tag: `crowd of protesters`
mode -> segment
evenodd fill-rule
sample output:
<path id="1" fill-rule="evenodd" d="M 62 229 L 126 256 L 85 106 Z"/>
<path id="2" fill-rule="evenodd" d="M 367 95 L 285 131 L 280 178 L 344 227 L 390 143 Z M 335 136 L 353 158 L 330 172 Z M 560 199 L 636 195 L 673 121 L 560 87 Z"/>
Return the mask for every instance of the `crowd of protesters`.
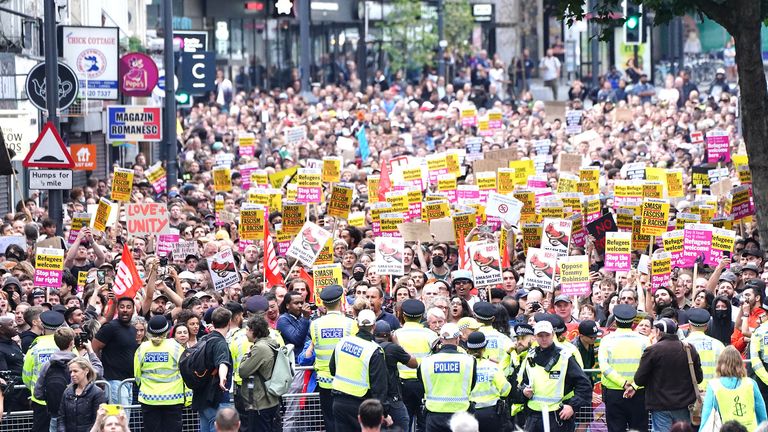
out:
<path id="1" fill-rule="evenodd" d="M 706 163 L 703 145 L 692 141 L 692 132 L 722 129 L 729 136 L 733 155 L 739 152 L 738 99 L 727 82 L 701 94 L 684 71 L 659 90 L 632 64 L 623 75 L 613 67 L 595 90 L 573 81 L 566 107 L 583 111 L 581 129 L 596 132 L 600 143 L 570 141 L 565 119 L 552 114 L 554 106 L 535 99 L 525 84 L 534 66 L 526 56 L 516 60 L 506 76 L 504 64 L 479 51 L 448 80 L 426 72 L 417 82 L 377 73 L 374 84 L 362 85 L 351 70 L 346 82 L 315 86 L 305 96 L 295 87 L 241 91 L 182 112 L 179 161 L 183 180 L 158 194 L 146 174 L 151 163 L 142 153 L 124 167 L 133 169 L 132 203 L 167 203 L 170 227 L 185 241 L 196 241 L 198 250 L 179 259 L 157 257 L 157 237 L 130 235 L 121 216 L 103 232 L 87 227 L 80 229 L 66 253 L 61 288 L 44 290 L 35 285 L 35 245 L 55 238 L 56 223 L 47 218 L 45 197 L 21 201 L 0 228 L 4 236 L 24 236 L 27 247 L 12 244 L 2 253 L 0 304 L 0 371 L 7 371 L 4 412 L 34 410 L 34 430 L 126 430 L 132 404 L 140 404 L 147 430 L 181 430 L 182 406 L 198 411 L 202 430 L 213 430 L 218 410 L 234 399 L 242 430 L 277 430 L 283 401 L 257 386 L 244 400 L 250 377 L 272 371 L 271 350 L 290 343 L 298 364 L 312 366 L 323 354 L 311 335 L 312 323 L 334 310 L 353 319 L 370 341 L 381 342 L 392 376 L 366 396 L 379 398 L 385 410 L 381 416 L 389 430 L 450 430 L 450 423 L 425 421 L 406 397 L 413 391 L 396 366 L 414 369 L 426 356 L 410 363 L 409 341 L 396 337 L 398 329 L 416 326 L 431 334 L 429 347 L 437 353 L 452 347 L 471 356 L 478 368 L 484 359 L 494 360 L 509 386 L 497 399 L 509 403 L 496 413 L 499 422 L 489 427 L 477 410 L 481 431 L 516 426 L 543 431 L 542 417 L 530 403 L 539 362 L 554 350 L 565 361 L 565 389 L 549 430 L 575 430 L 577 414 L 601 409 L 610 425 L 647 430 L 650 411 L 654 430 L 689 430 L 676 421 L 692 422 L 687 407 L 699 398 L 703 403 L 702 423 L 718 409 L 723 421 L 740 420 L 750 431 L 766 418 L 764 398 L 768 395 L 768 375 L 764 373 L 768 269 L 754 220 L 733 225 L 738 235 L 733 252 L 717 265 L 675 270 L 669 285 L 651 290 L 649 275 L 637 268 L 643 251 L 633 251 L 633 271 L 616 273 L 604 270 L 604 258 L 589 237 L 584 248 L 571 246 L 569 255 L 589 255 L 591 294 L 579 297 L 560 295 L 557 285 L 552 291 L 526 288 L 525 249 L 517 226 L 517 242 L 504 252 L 503 283 L 479 294 L 471 273 L 459 269 L 460 247 L 454 242 L 407 242 L 403 252 L 404 276 L 386 277 L 376 273 L 370 201 L 383 191 L 368 189 L 367 177 L 390 169 L 387 161 L 405 156 L 416 162 L 427 155 L 464 148 L 465 139 L 476 135 L 476 128 L 461 126 L 461 108 L 472 102 L 481 114 L 494 108 L 503 114 L 504 133 L 483 139 L 482 152 L 514 147 L 520 160 L 535 156 L 534 141 L 550 139 L 549 160 L 539 171 L 555 189 L 558 181 L 557 156 L 563 153 L 581 155 L 582 166 L 599 166 L 601 213 L 613 213 L 613 184 L 627 175 L 621 168 L 632 162 L 682 170 L 685 196 L 672 202 L 670 220 L 689 210 L 696 199 L 691 168 Z M 278 255 L 277 268 L 284 283 L 266 282 L 263 240 L 240 245 L 236 216 L 249 195 L 240 172 L 256 166 L 271 175 L 328 156 L 345 155 L 340 179 L 355 186 L 351 210 L 367 212 L 362 227 L 328 215 L 325 203 L 309 206 L 307 218 L 333 233 L 333 260 L 343 267 L 340 305 L 313 307 L 319 294 L 312 289 L 312 268 Z M 202 390 L 188 390 L 177 373 L 168 375 L 175 397 L 166 405 L 153 398 L 151 377 L 161 373 L 146 364 L 161 347 L 176 360 L 203 340 L 218 376 Z M 110 179 L 89 178 L 87 186 L 68 192 L 62 242 L 70 238 L 72 217 L 110 194 Z M 240 282 L 216 291 L 207 259 L 228 248 L 234 252 Z M 122 298 L 112 290 L 125 250 L 130 252 L 143 286 L 134 298 Z M 616 374 L 608 367 L 624 354 L 613 333 L 633 340 L 631 367 Z M 321 372 L 298 371 L 293 387 L 297 393 L 319 390 Z M 212 169 L 231 162 L 231 192 L 215 193 Z M 745 385 L 749 388 L 737 409 L 754 415 L 749 419 L 727 413 L 722 405 Z M 539 67 L 557 96 L 559 63 L 543 59 Z M 254 156 L 238 155 L 239 136 L 253 132 L 259 143 Z M 578 414 L 579 430 L 606 430 L 605 419 Z M 475 184 L 472 162 L 465 160 L 458 184 Z M 270 210 L 268 224 L 273 235 L 283 228 L 282 213 Z M 307 139 L 289 143 L 285 129 L 305 127 Z M 613 384 L 634 406 L 632 411 L 609 396 Z M 229 221 L 214 212 L 217 195 L 222 196 Z M 291 430 L 290 410 L 285 410 L 282 430 Z M 337 409 L 324 405 L 326 426 Z M 61 369 L 64 381 L 44 377 Z M 602 382 L 604 392 L 591 392 L 592 385 Z M 397 351 L 384 345 L 395 342 L 405 348 Z M 615 344 L 610 352 L 600 349 L 604 343 Z M 114 413 L 107 402 L 125 407 Z M 367 147 L 358 141 L 364 127 Z M 467 239 L 486 235 L 474 229 Z M 740 178 L 729 163 L 731 178 Z M 376 322 L 365 320 L 370 309 Z M 352 140 L 352 149 L 338 145 Z"/>

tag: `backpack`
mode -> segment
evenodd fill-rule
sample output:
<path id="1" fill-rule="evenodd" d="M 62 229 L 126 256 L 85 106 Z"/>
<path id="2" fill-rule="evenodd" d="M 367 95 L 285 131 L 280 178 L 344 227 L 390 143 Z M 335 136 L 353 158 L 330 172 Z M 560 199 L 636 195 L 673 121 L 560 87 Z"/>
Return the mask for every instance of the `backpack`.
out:
<path id="1" fill-rule="evenodd" d="M 293 345 L 289 344 L 273 350 L 274 358 L 274 363 L 271 376 L 269 380 L 265 380 L 263 376 L 259 375 L 260 380 L 266 392 L 274 396 L 281 397 L 290 391 L 294 376 L 294 366 L 295 362 L 293 354 Z"/>
<path id="2" fill-rule="evenodd" d="M 68 369 L 67 364 L 61 361 L 51 361 L 44 377 L 44 400 L 46 403 L 49 414 L 59 416 L 59 409 L 63 395 L 70 382 L 70 373 Z"/>
<path id="3" fill-rule="evenodd" d="M 194 346 L 186 349 L 181 355 L 179 363 L 179 370 L 182 378 L 188 389 L 195 390 L 203 389 L 218 372 L 217 368 L 212 368 L 208 367 L 206 356 L 206 347 L 208 338 L 203 338 Z"/>

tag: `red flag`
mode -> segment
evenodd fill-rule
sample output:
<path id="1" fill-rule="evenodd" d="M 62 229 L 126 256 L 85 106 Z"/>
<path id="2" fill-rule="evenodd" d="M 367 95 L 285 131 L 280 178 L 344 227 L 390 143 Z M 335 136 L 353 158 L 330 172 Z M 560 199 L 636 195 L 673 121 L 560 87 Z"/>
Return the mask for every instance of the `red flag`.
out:
<path id="1" fill-rule="evenodd" d="M 385 193 L 390 191 L 391 187 L 390 174 L 390 165 L 389 160 L 385 160 L 381 162 L 380 178 L 378 192 L 378 197 L 380 202 L 386 202 Z M 369 195 L 370 193 L 373 191 L 369 191 Z"/>
<path id="2" fill-rule="evenodd" d="M 309 292 L 309 302 L 314 304 L 314 281 L 312 276 L 302 267 L 300 267 L 300 272 L 299 277 L 307 283 Z"/>
<path id="3" fill-rule="evenodd" d="M 265 223 L 264 238 L 264 262 L 263 264 L 265 277 L 266 287 L 268 289 L 276 285 L 280 285 L 284 284 L 283 275 L 278 271 L 277 257 L 273 242 L 269 231 L 269 227 L 268 223 Z"/>
<path id="4" fill-rule="evenodd" d="M 458 240 L 459 254 L 459 269 L 471 271 L 471 266 L 468 248 L 466 247 L 465 242 L 463 237 L 459 236 Z"/>
<path id="5" fill-rule="evenodd" d="M 130 250 L 125 243 L 119 265 L 117 266 L 115 280 L 113 285 L 113 289 L 116 298 L 128 297 L 133 299 L 142 286 L 142 282 L 140 278 Z"/>

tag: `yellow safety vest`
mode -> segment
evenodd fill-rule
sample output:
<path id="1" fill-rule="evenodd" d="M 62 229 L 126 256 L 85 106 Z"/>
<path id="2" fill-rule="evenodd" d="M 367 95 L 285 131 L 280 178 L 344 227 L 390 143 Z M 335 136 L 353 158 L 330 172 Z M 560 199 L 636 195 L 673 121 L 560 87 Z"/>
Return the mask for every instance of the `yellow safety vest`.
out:
<path id="1" fill-rule="evenodd" d="M 768 370 L 766 370 L 765 365 L 768 361 L 768 338 L 768 323 L 762 323 L 752 334 L 749 345 L 750 355 L 750 363 L 756 375 L 764 384 L 768 384 Z"/>
<path id="2" fill-rule="evenodd" d="M 332 311 L 312 322 L 310 326 L 310 337 L 314 346 L 315 360 L 314 368 L 317 373 L 317 380 L 318 384 L 321 388 L 328 389 L 332 388 L 333 377 L 330 372 L 329 367 L 330 358 L 333 354 L 336 344 L 343 338 L 357 333 L 357 325 L 353 320 L 341 314 L 340 312 Z"/>
<path id="3" fill-rule="evenodd" d="M 700 388 L 706 389 L 707 383 L 716 377 L 716 367 L 718 359 L 725 347 L 720 341 L 707 335 L 703 332 L 699 331 L 692 331 L 684 341 L 694 346 L 700 358 L 703 375 L 703 379 Z"/>
<path id="4" fill-rule="evenodd" d="M 739 385 L 734 389 L 725 388 L 719 379 L 714 379 L 709 382 L 717 402 L 717 406 L 723 423 L 734 420 L 744 426 L 748 431 L 752 431 L 756 429 L 758 425 L 754 407 L 755 405 L 752 380 L 748 378 L 739 379 Z"/>
<path id="5" fill-rule="evenodd" d="M 184 384 L 179 371 L 179 361 L 184 348 L 173 339 L 166 339 L 156 346 L 150 341 L 143 342 L 136 351 L 134 361 L 134 371 L 136 383 L 139 387 L 138 401 L 144 404 L 158 406 L 183 404 L 185 400 L 185 391 Z"/>
<path id="6" fill-rule="evenodd" d="M 36 403 L 42 405 L 46 405 L 45 400 L 39 400 L 34 397 L 34 388 L 37 381 L 43 365 L 48 362 L 52 354 L 59 350 L 54 341 L 54 337 L 52 334 L 37 337 L 32 344 L 24 357 L 24 362 L 22 372 L 22 380 L 24 384 L 32 393 L 31 400 Z"/>
<path id="7" fill-rule="evenodd" d="M 370 361 L 374 353 L 381 349 L 376 343 L 362 339 L 356 336 L 348 336 L 341 339 L 334 350 L 336 375 L 333 378 L 332 385 L 332 389 L 343 393 L 361 398 L 369 391 L 370 387 L 370 373 L 369 373 Z"/>
<path id="8" fill-rule="evenodd" d="M 515 367 L 524 363 L 526 359 L 528 354 L 528 350 L 521 353 L 514 352 L 516 353 L 511 356 L 511 364 Z M 519 386 L 522 379 L 523 372 L 525 371 L 525 367 L 522 366 L 518 369 L 516 374 L 513 374 L 514 370 L 510 371 L 509 375 L 513 378 L 515 383 L 515 387 Z M 511 416 L 514 416 L 523 410 L 526 404 L 517 404 L 513 403 L 510 408 Z"/>
<path id="9" fill-rule="evenodd" d="M 398 344 L 408 353 L 414 356 L 419 364 L 425 358 L 431 354 L 431 350 L 434 343 L 437 339 L 437 335 L 432 331 L 415 322 L 406 322 L 403 327 L 395 331 L 394 334 L 397 339 Z M 397 365 L 400 378 L 404 380 L 417 378 L 417 369 L 398 363 Z"/>
<path id="10" fill-rule="evenodd" d="M 239 374 L 239 368 L 242 361 L 245 356 L 250 350 L 252 343 L 248 339 L 246 329 L 236 329 L 229 339 L 229 347 L 233 362 L 233 382 L 238 386 L 242 384 L 242 379 Z"/>
<path id="11" fill-rule="evenodd" d="M 466 354 L 460 353 L 453 353 L 439 352 L 423 359 L 420 366 L 421 376 L 425 391 L 425 406 L 428 411 L 435 413 L 450 413 L 460 411 L 466 411 L 470 405 L 469 395 L 472 389 L 472 376 L 475 364 L 474 358 Z"/>
<path id="12" fill-rule="evenodd" d="M 489 359 L 484 358 L 477 363 L 476 374 L 476 383 L 470 395 L 470 401 L 475 403 L 475 408 L 484 408 L 494 406 L 501 397 L 506 397 L 511 390 L 511 386 L 504 375 L 498 364 Z"/>
<path id="13" fill-rule="evenodd" d="M 533 391 L 533 397 L 528 401 L 527 406 L 534 411 L 543 411 L 546 406 L 548 412 L 557 411 L 561 406 L 564 400 L 565 380 L 568 364 L 571 354 L 565 350 L 560 350 L 558 362 L 548 372 L 542 367 L 535 364 L 532 366 L 529 361 L 525 363 L 525 367 L 528 379 L 528 383 Z"/>
<path id="14" fill-rule="evenodd" d="M 598 362 L 602 376 L 601 381 L 603 388 L 615 390 L 622 390 L 625 382 L 633 383 L 634 375 L 638 368 L 642 354 L 649 344 L 648 338 L 626 328 L 620 328 L 602 338 L 600 348 L 598 352 Z"/>
<path id="15" fill-rule="evenodd" d="M 510 357 L 510 353 L 514 346 L 512 340 L 507 336 L 490 326 L 484 326 L 479 329 L 486 337 L 487 343 L 483 353 L 483 357 L 492 360 L 501 366 L 502 370 L 505 370 L 509 365 L 511 361 Z"/>

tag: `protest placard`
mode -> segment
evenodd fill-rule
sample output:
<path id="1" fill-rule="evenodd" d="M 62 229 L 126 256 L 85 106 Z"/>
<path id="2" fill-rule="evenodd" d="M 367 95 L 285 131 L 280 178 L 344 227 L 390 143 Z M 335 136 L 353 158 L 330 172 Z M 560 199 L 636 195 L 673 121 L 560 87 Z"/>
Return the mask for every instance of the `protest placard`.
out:
<path id="1" fill-rule="evenodd" d="M 232 191 L 231 172 L 229 167 L 222 166 L 214 167 L 212 171 L 214 184 L 214 192 L 228 192 Z"/>
<path id="2" fill-rule="evenodd" d="M 711 251 L 705 263 L 711 266 L 717 266 L 723 258 L 728 257 L 730 258 L 733 252 L 736 234 L 733 230 L 718 228 L 714 227 L 712 230 Z"/>
<path id="3" fill-rule="evenodd" d="M 297 144 L 301 143 L 306 140 L 307 134 L 306 128 L 303 126 L 297 126 L 283 129 L 285 139 L 287 144 Z"/>
<path id="4" fill-rule="evenodd" d="M 526 254 L 529 248 L 540 248 L 541 244 L 542 236 L 542 231 L 543 227 L 541 223 L 524 223 L 522 227 L 523 243 Z"/>
<path id="5" fill-rule="evenodd" d="M 257 204 L 243 203 L 240 212 L 240 222 L 238 226 L 238 232 L 240 239 L 247 240 L 260 240 L 264 238 L 265 232 L 265 225 L 267 222 L 268 214 L 265 206 Z"/>
<path id="6" fill-rule="evenodd" d="M 661 287 L 670 287 L 671 277 L 671 253 L 664 251 L 666 252 L 658 252 L 652 255 L 650 260 L 651 278 L 651 290 L 654 294 L 656 290 Z"/>
<path id="7" fill-rule="evenodd" d="M 95 216 L 91 223 L 91 227 L 97 231 L 103 232 L 106 230 L 112 209 L 112 203 L 107 199 L 102 197 L 99 202 L 97 208 L 95 212 Z"/>
<path id="8" fill-rule="evenodd" d="M 667 230 L 669 215 L 670 205 L 668 200 L 648 198 L 643 200 L 642 208 L 641 234 L 645 235 L 658 236 L 662 235 Z"/>
<path id="9" fill-rule="evenodd" d="M 752 189 L 751 185 L 742 185 L 733 189 L 731 193 L 731 210 L 730 214 L 736 221 L 755 214 L 755 209 L 752 194 Z"/>
<path id="10" fill-rule="evenodd" d="M 327 211 L 330 216 L 346 219 L 349 215 L 350 210 L 353 198 L 353 186 L 345 184 L 335 184 L 332 189 L 331 195 L 328 204 Z"/>
<path id="11" fill-rule="evenodd" d="M 403 254 L 404 246 L 404 241 L 402 238 L 392 237 L 384 238 L 378 236 L 375 240 L 375 256 L 374 263 L 376 271 L 379 275 L 390 275 L 399 276 L 404 274 Z"/>
<path id="12" fill-rule="evenodd" d="M 246 132 L 241 132 L 238 136 L 238 151 L 240 156 L 245 156 L 252 157 L 255 155 L 256 147 L 256 138 L 254 134 Z"/>
<path id="13" fill-rule="evenodd" d="M 71 222 L 69 235 L 67 241 L 67 245 L 72 245 L 76 239 L 79 232 L 82 228 L 89 225 L 92 217 L 92 215 L 88 213 L 84 212 L 75 212 L 72 217 L 72 222 Z M 4 252 L 5 248 L 0 247 L 0 251 Z"/>
<path id="14" fill-rule="evenodd" d="M 486 215 L 495 216 L 499 217 L 503 221 L 514 226 L 518 225 L 521 215 L 521 211 L 523 207 L 523 203 L 514 197 L 500 194 L 501 193 L 491 192 L 488 196 L 486 207 Z"/>
<path id="15" fill-rule="evenodd" d="M 486 286 L 494 286 L 503 282 L 501 270 L 501 263 L 498 243 L 494 242 L 470 242 L 467 245 L 475 287 Z"/>
<path id="16" fill-rule="evenodd" d="M 320 299 L 320 295 L 324 288 L 333 285 L 343 286 L 342 273 L 342 268 L 340 263 L 331 264 L 317 265 L 312 268 L 312 273 L 314 289 L 314 296 L 315 304 L 322 307 L 322 300 Z"/>
<path id="17" fill-rule="evenodd" d="M 232 249 L 223 249 L 216 254 L 207 258 L 209 271 L 215 290 L 219 291 L 239 283 L 240 277 L 237 271 Z"/>
<path id="18" fill-rule="evenodd" d="M 175 244 L 179 243 L 180 237 L 178 229 L 170 228 L 167 234 L 157 234 L 156 255 L 159 257 L 167 257 L 173 252 Z"/>
<path id="19" fill-rule="evenodd" d="M 64 250 L 52 248 L 37 248 L 36 253 L 34 280 L 34 285 L 37 287 L 59 288 L 62 286 L 62 282 L 64 259 Z"/>
<path id="20" fill-rule="evenodd" d="M 313 168 L 299 168 L 297 176 L 297 194 L 296 201 L 303 203 L 320 203 L 322 194 L 322 183 L 321 170 Z"/>
<path id="21" fill-rule="evenodd" d="M 684 268 L 685 262 L 683 255 L 684 245 L 684 229 L 676 229 L 674 230 L 665 232 L 662 236 L 662 243 L 665 251 L 670 253 L 671 263 L 672 268 Z"/>
<path id="22" fill-rule="evenodd" d="M 382 237 L 402 237 L 402 236 L 398 228 L 399 225 L 405 223 L 405 219 L 402 213 L 382 213 L 380 216 L 380 228 Z"/>
<path id="23" fill-rule="evenodd" d="M 706 262 L 711 262 L 709 257 L 712 247 L 712 225 L 706 224 L 697 224 L 691 223 L 685 225 L 684 232 L 684 245 L 682 267 L 687 268 L 692 268 L 696 265 L 700 265 Z"/>
<path id="24" fill-rule="evenodd" d="M 169 219 L 168 210 L 165 204 L 161 203 L 148 203 L 134 204 L 130 203 L 125 205 L 126 225 L 128 233 L 136 235 L 165 234 L 169 234 Z"/>
<path id="25" fill-rule="evenodd" d="M 605 232 L 605 270 L 610 271 L 627 271 L 631 270 L 631 254 L 632 250 L 631 241 L 632 236 L 631 232 L 609 232 Z"/>
<path id="26" fill-rule="evenodd" d="M 131 169 L 115 168 L 113 174 L 112 181 L 111 198 L 113 201 L 124 202 L 130 201 L 133 184 L 134 171 Z"/>
<path id="27" fill-rule="evenodd" d="M 706 137 L 707 162 L 710 164 L 727 163 L 731 161 L 730 148 L 729 149 L 730 141 L 728 132 L 723 130 L 714 130 L 707 132 Z"/>
<path id="28" fill-rule="evenodd" d="M 314 263 L 316 265 L 322 265 L 329 264 L 333 263 L 334 259 L 333 248 L 333 238 L 328 238 L 324 245 L 321 249 Z"/>
<path id="29" fill-rule="evenodd" d="M 355 212 L 350 212 L 347 218 L 347 223 L 351 226 L 360 228 L 365 226 L 365 212 L 361 211 Z"/>
<path id="30" fill-rule="evenodd" d="M 556 251 L 549 251 L 533 247 L 529 247 L 526 253 L 526 265 L 524 287 L 529 290 L 534 288 L 538 288 L 550 293 L 553 289 L 555 277 L 555 267 L 557 263 L 558 255 Z"/>
<path id="31" fill-rule="evenodd" d="M 291 244 L 286 254 L 287 257 L 296 259 L 304 265 L 309 267 L 313 265 L 323 247 L 333 235 L 319 226 L 311 222 L 306 222 L 296 237 Z"/>
<path id="32" fill-rule="evenodd" d="M 559 256 L 567 256 L 570 243 L 572 224 L 571 220 L 545 218 L 543 221 L 543 228 L 541 244 L 542 249 L 555 252 Z"/>
<path id="33" fill-rule="evenodd" d="M 167 175 L 166 171 L 160 162 L 158 162 L 148 168 L 145 172 L 146 178 L 152 185 L 156 193 L 162 193 L 166 188 L 167 179 Z"/>
<path id="34" fill-rule="evenodd" d="M 560 257 L 559 261 L 561 294 L 565 295 L 576 296 L 589 295 L 591 291 L 589 264 L 589 258 L 585 255 L 577 255 L 573 256 L 568 256 Z"/>
<path id="35" fill-rule="evenodd" d="M 179 241 L 173 245 L 173 249 L 172 253 L 173 261 L 177 263 L 183 263 L 187 256 L 193 255 L 194 256 L 199 256 L 198 245 L 196 241 Z"/>
<path id="36" fill-rule="evenodd" d="M 342 161 L 342 157 L 327 156 L 322 158 L 322 181 L 324 182 L 335 183 L 340 181 Z"/>
<path id="37" fill-rule="evenodd" d="M 565 112 L 566 130 L 565 128 L 567 134 L 572 135 L 581 134 L 583 130 L 582 126 L 583 116 L 583 110 L 568 110 Z"/>

